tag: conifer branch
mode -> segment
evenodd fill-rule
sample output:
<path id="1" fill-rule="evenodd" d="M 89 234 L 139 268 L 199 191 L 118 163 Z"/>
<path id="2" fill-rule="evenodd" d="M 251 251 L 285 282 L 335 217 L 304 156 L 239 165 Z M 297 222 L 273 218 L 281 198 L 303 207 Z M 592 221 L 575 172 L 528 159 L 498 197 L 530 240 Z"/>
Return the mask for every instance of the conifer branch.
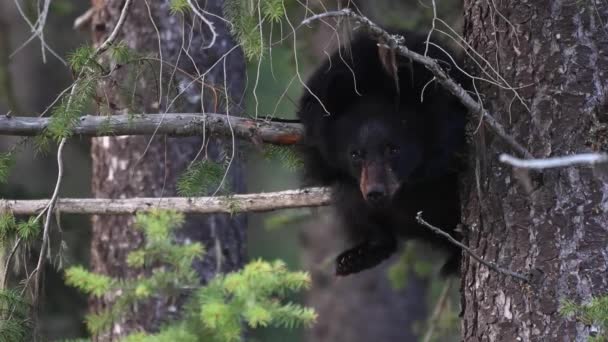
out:
<path id="1" fill-rule="evenodd" d="M 91 136 L 149 135 L 156 134 L 164 134 L 172 136 L 193 136 L 202 135 L 204 131 L 213 134 L 230 135 L 229 119 L 236 137 L 247 139 L 259 139 L 265 143 L 280 145 L 292 145 L 299 141 L 303 132 L 302 125 L 297 123 L 276 122 L 263 120 L 258 120 L 212 113 L 199 114 L 193 113 L 174 113 L 170 114 L 147 114 L 102 116 L 90 115 L 82 116 L 72 129 L 72 135 Z M 24 117 L 0 116 L 0 135 L 34 136 L 43 133 L 52 119 L 41 117 Z"/>
<path id="2" fill-rule="evenodd" d="M 324 206 L 330 204 L 330 191 L 325 188 L 307 188 L 295 190 L 289 190 L 277 192 L 250 194 L 241 194 L 229 196 L 201 197 L 134 198 L 124 199 L 80 198 L 59 198 L 55 204 L 55 210 L 62 213 L 75 214 L 94 214 L 101 215 L 132 214 L 140 212 L 148 212 L 156 210 L 172 210 L 185 213 L 196 213 L 200 214 L 221 213 L 258 212 L 292 208 Z M 50 199 L 28 200 L 11 200 L 5 199 L 0 201 L 0 210 L 9 211 L 16 215 L 25 214 L 35 214 L 45 209 L 48 205 Z"/>

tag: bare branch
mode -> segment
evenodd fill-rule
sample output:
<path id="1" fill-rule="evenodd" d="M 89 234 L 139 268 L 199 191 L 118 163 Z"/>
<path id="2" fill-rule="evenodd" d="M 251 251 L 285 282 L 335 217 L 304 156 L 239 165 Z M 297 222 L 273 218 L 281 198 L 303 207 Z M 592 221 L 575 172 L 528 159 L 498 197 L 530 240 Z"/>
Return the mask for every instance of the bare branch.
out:
<path id="1" fill-rule="evenodd" d="M 74 20 L 73 27 L 74 30 L 83 30 L 87 27 L 86 26 L 90 24 L 94 14 L 95 14 L 95 8 L 91 7 L 84 13 L 79 16 Z"/>
<path id="2" fill-rule="evenodd" d="M 426 221 L 422 217 L 422 210 L 416 214 L 416 221 L 420 224 L 427 227 L 437 234 L 443 236 L 451 242 L 465 251 L 472 257 L 480 263 L 484 265 L 490 269 L 502 274 L 515 278 L 527 283 L 530 281 L 529 277 L 504 268 L 500 267 L 493 262 L 484 260 L 473 252 L 470 248 L 465 245 L 454 238 L 449 234 L 437 227 L 432 225 Z"/>
<path id="3" fill-rule="evenodd" d="M 348 17 L 357 21 L 367 28 L 374 35 L 380 37 L 385 41 L 388 46 L 395 49 L 399 54 L 425 66 L 428 70 L 432 72 L 439 83 L 454 96 L 458 98 L 465 107 L 471 112 L 481 116 L 488 125 L 491 130 L 505 141 L 510 147 L 523 156 L 527 158 L 533 157 L 529 151 L 508 134 L 502 124 L 495 120 L 485 108 L 471 97 L 464 88 L 463 88 L 452 79 L 448 75 L 435 60 L 412 51 L 403 45 L 403 37 L 391 34 L 386 31 L 366 17 L 358 14 L 347 8 L 340 10 L 327 12 L 312 16 L 302 22 L 302 24 L 309 24 L 313 21 L 328 17 Z"/>
<path id="4" fill-rule="evenodd" d="M 154 114 L 118 115 L 104 116 L 86 115 L 81 117 L 79 122 L 73 129 L 74 135 L 91 136 L 148 135 L 157 134 L 164 134 L 172 136 L 192 136 L 201 135 L 205 132 L 230 136 L 230 124 L 236 136 L 247 139 L 257 138 L 266 143 L 281 145 L 289 145 L 297 143 L 303 133 L 301 124 L 266 121 L 209 113 L 204 114 L 188 113 L 161 114 Z M 32 136 L 42 133 L 49 124 L 51 118 L 0 116 L 0 135 L 9 135 Z"/>
<path id="5" fill-rule="evenodd" d="M 212 47 L 215 43 L 218 36 L 214 25 L 213 22 L 206 18 L 203 12 L 207 13 L 207 12 L 201 9 L 190 0 L 187 0 L 188 4 L 193 12 L 198 16 L 201 20 L 209 29 L 212 35 L 211 40 L 208 45 L 203 48 L 206 49 Z"/>
<path id="6" fill-rule="evenodd" d="M 324 206 L 330 204 L 330 191 L 325 188 L 305 188 L 305 189 L 253 194 L 243 194 L 230 196 L 202 197 L 133 198 L 129 199 L 69 198 L 62 198 L 58 199 L 55 206 L 58 212 L 72 214 L 95 214 L 100 215 L 133 214 L 139 212 L 148 212 L 154 210 L 173 210 L 185 213 L 196 213 L 201 214 L 220 213 L 257 212 L 294 208 Z M 16 215 L 25 214 L 34 214 L 44 210 L 48 205 L 50 199 L 42 199 L 38 200 L 0 200 L 0 210 L 9 211 Z"/>
<path id="7" fill-rule="evenodd" d="M 115 41 L 125 21 L 132 3 L 132 0 L 126 0 L 116 25 L 108 38 L 97 48 L 95 52 L 95 56 L 98 56 L 108 50 Z"/>
<path id="8" fill-rule="evenodd" d="M 436 329 L 440 319 L 440 317 L 444 310 L 448 301 L 449 297 L 449 293 L 452 283 L 452 278 L 445 279 L 446 280 L 439 298 L 436 303 L 431 317 L 428 323 L 428 327 L 424 336 L 422 342 L 430 342 Z"/>
<path id="9" fill-rule="evenodd" d="M 501 154 L 499 157 L 499 161 L 518 168 L 531 169 L 543 169 L 565 167 L 579 165 L 593 165 L 608 162 L 608 154 L 604 153 L 586 153 L 582 154 L 577 154 L 568 156 L 539 159 L 527 159 L 525 160 L 516 158 L 507 154 Z"/>
<path id="10" fill-rule="evenodd" d="M 57 153 L 58 173 L 56 184 L 51 199 L 46 202 L 45 211 L 46 209 L 46 218 L 44 221 L 43 237 L 38 260 L 37 265 L 30 276 L 31 277 L 35 274 L 34 289 L 34 298 L 38 298 L 38 292 L 40 288 L 40 281 L 42 270 L 44 260 L 46 256 L 47 248 L 49 248 L 49 238 L 51 217 L 55 208 L 58 198 L 63 176 L 63 171 L 64 167 L 63 162 L 63 151 L 66 141 L 64 137 L 60 142 Z"/>

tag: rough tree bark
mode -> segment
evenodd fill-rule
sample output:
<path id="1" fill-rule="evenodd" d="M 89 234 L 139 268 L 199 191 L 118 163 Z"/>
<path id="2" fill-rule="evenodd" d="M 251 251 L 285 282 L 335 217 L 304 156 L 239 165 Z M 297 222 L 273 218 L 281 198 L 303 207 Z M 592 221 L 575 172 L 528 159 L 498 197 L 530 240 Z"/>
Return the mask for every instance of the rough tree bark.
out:
<path id="1" fill-rule="evenodd" d="M 521 273 L 534 275 L 531 284 L 525 285 L 515 279 L 493 272 L 467 257 L 464 262 L 462 284 L 463 316 L 463 340 L 468 341 L 585 341 L 590 333 L 590 327 L 561 317 L 558 311 L 561 300 L 570 299 L 581 302 L 608 292 L 608 226 L 606 184 L 589 168 L 573 167 L 526 174 L 499 163 L 497 157 L 499 152 L 509 152 L 507 145 L 482 129 L 474 135 L 470 177 L 465 183 L 464 223 L 468 228 L 468 243 L 479 256 Z M 608 5 L 601 1 L 578 2 L 554 1 L 510 1 L 506 2 L 465 0 L 465 38 L 513 87 L 523 87 L 518 90 L 529 110 L 513 97 L 513 91 L 478 83 L 485 105 L 535 157 L 557 156 L 592 150 L 606 150 L 607 137 L 606 92 L 608 88 L 608 37 L 607 33 Z"/>
<path id="2" fill-rule="evenodd" d="M 171 111 L 201 112 L 201 106 L 222 112 L 226 101 L 221 102 L 206 94 L 213 93 L 219 97 L 224 85 L 224 65 L 226 74 L 228 97 L 230 101 L 230 115 L 238 115 L 244 87 L 245 67 L 242 52 L 237 48 L 227 55 L 225 63 L 221 61 L 210 71 L 211 66 L 235 46 L 224 22 L 210 15 L 219 36 L 214 46 L 205 50 L 212 36 L 206 26 L 190 16 L 171 15 L 168 0 L 134 1 L 120 36 L 127 45 L 139 53 L 158 55 L 160 44 L 163 59 L 193 74 L 210 72 L 202 79 L 206 85 L 204 100 L 197 82 L 185 92 L 179 105 L 171 107 Z M 105 137 L 92 139 L 93 177 L 93 192 L 96 197 L 120 198 L 138 196 L 151 196 L 158 197 L 175 195 L 176 179 L 195 157 L 203 142 L 201 138 L 170 138 L 156 135 L 147 148 L 150 137 Z M 206 247 L 207 253 L 203 262 L 194 265 L 203 283 L 217 273 L 233 270 L 242 265 L 245 257 L 245 222 L 242 216 L 216 215 L 208 216 L 190 215 L 177 240 L 201 241 Z M 153 65 L 132 83 L 127 85 L 127 92 L 134 92 L 137 105 L 126 103 L 120 92 L 128 78 L 125 68 L 118 69 L 101 87 L 101 103 L 117 110 L 127 109 L 147 113 L 161 112 L 176 93 L 176 88 L 182 89 L 192 80 L 177 72 L 171 79 L 172 69 L 166 66 L 162 82 L 164 95 L 159 104 L 158 65 Z M 141 234 L 131 228 L 132 216 L 98 216 L 93 218 L 93 233 L 91 255 L 92 268 L 96 272 L 122 277 L 134 277 L 138 272 L 127 267 L 125 260 L 127 253 L 142 242 Z M 120 336 L 137 329 L 154 330 L 175 311 L 164 298 L 158 298 L 155 302 L 133 309 L 136 318 L 127 322 L 115 322 L 111 335 Z M 123 0 L 94 0 L 95 13 L 92 24 L 95 43 L 99 44 L 112 30 L 124 4 Z M 219 161 L 231 156 L 232 142 L 207 136 L 205 155 Z M 238 153 L 230 168 L 229 181 L 235 192 L 244 192 Z M 212 13 L 221 15 L 222 0 L 198 1 L 201 7 Z M 93 311 L 111 304 L 112 296 L 90 302 Z M 113 336 L 101 336 L 105 341 Z M 216 93 L 208 89 L 219 89 Z"/>

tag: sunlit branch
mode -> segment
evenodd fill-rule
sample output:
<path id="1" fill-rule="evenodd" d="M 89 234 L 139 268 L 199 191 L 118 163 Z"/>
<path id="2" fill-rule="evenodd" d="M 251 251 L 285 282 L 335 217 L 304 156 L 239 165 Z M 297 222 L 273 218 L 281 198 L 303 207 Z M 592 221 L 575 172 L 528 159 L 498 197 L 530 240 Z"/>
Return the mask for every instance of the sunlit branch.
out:
<path id="1" fill-rule="evenodd" d="M 325 188 L 306 188 L 295 190 L 289 190 L 277 192 L 208 197 L 177 197 L 155 198 L 108 199 L 96 198 L 59 198 L 55 204 L 55 211 L 68 214 L 95 214 L 100 215 L 133 214 L 139 212 L 147 212 L 155 210 L 173 210 L 185 213 L 196 213 L 200 214 L 221 213 L 259 212 L 293 208 L 326 206 L 330 203 L 330 191 Z M 0 210 L 9 211 L 16 215 L 28 215 L 35 214 L 45 209 L 48 205 L 50 199 L 28 200 L 6 200 L 0 200 Z"/>

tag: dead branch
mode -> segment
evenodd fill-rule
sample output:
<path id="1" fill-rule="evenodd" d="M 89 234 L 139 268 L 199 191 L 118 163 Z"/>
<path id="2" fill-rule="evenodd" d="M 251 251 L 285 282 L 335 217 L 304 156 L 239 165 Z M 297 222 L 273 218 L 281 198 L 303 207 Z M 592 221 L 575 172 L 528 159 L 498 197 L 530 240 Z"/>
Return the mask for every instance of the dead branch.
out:
<path id="1" fill-rule="evenodd" d="M 69 214 L 95 214 L 99 215 L 132 214 L 139 212 L 147 212 L 155 210 L 173 210 L 185 213 L 196 213 L 200 214 L 221 213 L 258 212 L 292 208 L 324 206 L 330 204 L 330 191 L 325 188 L 305 188 L 305 189 L 281 191 L 268 193 L 244 194 L 230 196 L 202 197 L 135 198 L 125 199 L 75 198 L 59 198 L 55 205 L 56 211 Z M 9 211 L 16 215 L 28 215 L 35 214 L 45 209 L 48 205 L 50 199 L 28 200 L 11 200 L 5 199 L 0 201 L 0 210 Z"/>
<path id="2" fill-rule="evenodd" d="M 422 341 L 423 342 L 430 342 L 440 320 L 440 317 L 444 310 L 448 301 L 449 296 L 449 292 L 452 284 L 452 278 L 445 279 L 446 280 L 439 298 L 436 303 L 431 317 L 429 320 L 427 329 Z"/>
<path id="3" fill-rule="evenodd" d="M 480 263 L 484 265 L 490 269 L 499 273 L 512 277 L 527 283 L 530 281 L 529 277 L 501 267 L 495 263 L 490 261 L 486 261 L 473 252 L 470 248 L 459 241 L 441 229 L 429 223 L 422 218 L 422 210 L 416 214 L 416 221 L 420 224 L 431 229 L 435 233 L 444 237 L 454 244 L 462 249 L 474 259 Z"/>
<path id="4" fill-rule="evenodd" d="M 170 114 L 150 114 L 120 115 L 103 116 L 89 115 L 82 116 L 79 122 L 73 129 L 74 135 L 89 136 L 151 135 L 156 134 L 164 134 L 172 136 L 192 136 L 203 135 L 203 132 L 230 136 L 230 124 L 235 135 L 241 138 L 250 139 L 261 139 L 262 142 L 280 145 L 288 145 L 297 143 L 300 139 L 303 132 L 302 124 L 258 120 L 212 113 L 199 114 L 193 113 L 174 113 Z M 34 136 L 43 132 L 50 123 L 51 118 L 0 116 L 0 135 Z"/>
<path id="5" fill-rule="evenodd" d="M 313 21 L 328 17 L 346 17 L 354 19 L 361 24 L 374 35 L 381 38 L 389 47 L 396 50 L 399 54 L 425 66 L 428 70 L 432 72 L 438 82 L 453 95 L 458 98 L 465 107 L 472 113 L 480 116 L 493 132 L 500 137 L 514 150 L 526 158 L 533 158 L 530 152 L 507 133 L 506 129 L 479 103 L 472 98 L 464 88 L 463 88 L 452 79 L 448 75 L 435 60 L 412 51 L 403 44 L 404 39 L 400 36 L 391 34 L 366 17 L 356 13 L 350 9 L 346 8 L 338 11 L 331 11 L 312 16 L 302 22 L 303 25 L 308 24 Z"/>
<path id="6" fill-rule="evenodd" d="M 604 153 L 585 153 L 581 154 L 578 154 L 566 156 L 538 159 L 519 159 L 507 154 L 501 154 L 499 157 L 499 161 L 518 168 L 529 169 L 543 169 L 564 167 L 580 165 L 585 165 L 592 166 L 597 164 L 608 163 L 608 154 Z"/>

